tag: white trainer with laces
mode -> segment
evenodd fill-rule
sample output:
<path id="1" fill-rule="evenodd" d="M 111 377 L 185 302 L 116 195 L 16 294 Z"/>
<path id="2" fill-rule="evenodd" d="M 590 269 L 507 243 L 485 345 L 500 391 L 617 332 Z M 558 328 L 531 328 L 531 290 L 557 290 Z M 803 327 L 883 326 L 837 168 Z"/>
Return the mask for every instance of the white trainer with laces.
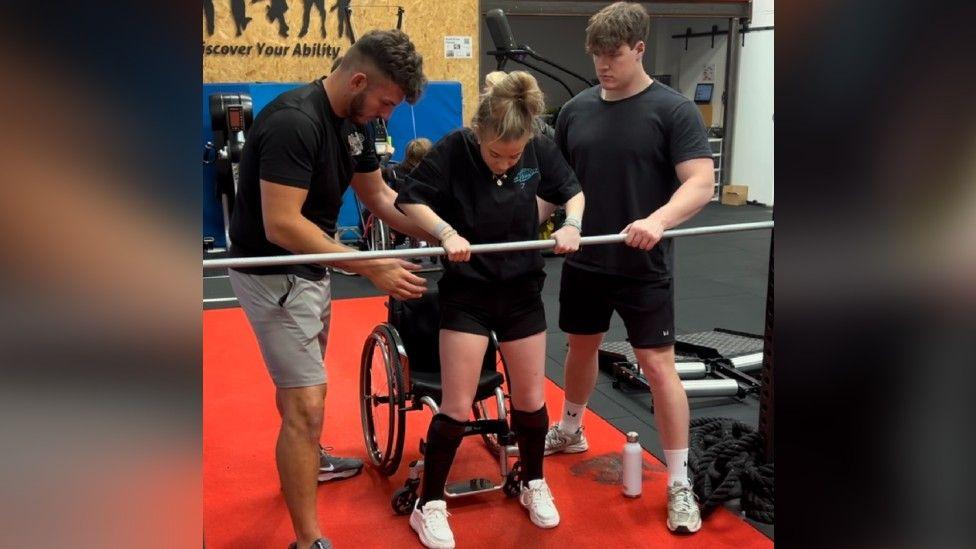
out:
<path id="1" fill-rule="evenodd" d="M 564 432 L 558 423 L 554 423 L 549 429 L 546 435 L 545 444 L 544 455 L 547 456 L 557 453 L 578 453 L 588 451 L 588 442 L 583 431 L 582 427 L 574 433 L 570 433 Z"/>
<path id="2" fill-rule="evenodd" d="M 668 487 L 668 513 L 667 526 L 672 532 L 690 534 L 698 531 L 701 527 L 701 517 L 694 493 L 690 485 L 682 484 L 675 484 Z"/>
<path id="3" fill-rule="evenodd" d="M 412 528 L 418 535 L 422 544 L 429 549 L 453 549 L 455 545 L 455 540 L 447 519 L 450 514 L 446 509 L 446 502 L 442 500 L 430 500 L 420 509 L 418 499 L 409 521 Z"/>
<path id="4" fill-rule="evenodd" d="M 560 516 L 554 504 L 554 499 L 549 488 L 544 479 L 529 480 L 528 486 L 523 486 L 519 499 L 521 505 L 529 511 L 530 519 L 535 525 L 541 528 L 552 528 L 558 525 L 560 521 Z"/>

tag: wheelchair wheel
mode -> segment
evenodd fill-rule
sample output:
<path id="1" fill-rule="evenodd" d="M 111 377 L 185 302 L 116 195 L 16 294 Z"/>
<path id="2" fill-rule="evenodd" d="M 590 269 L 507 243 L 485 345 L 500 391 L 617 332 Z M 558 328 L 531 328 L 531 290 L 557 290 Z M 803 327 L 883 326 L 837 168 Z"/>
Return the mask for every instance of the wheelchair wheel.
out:
<path id="1" fill-rule="evenodd" d="M 402 358 L 405 354 L 396 334 L 388 325 L 383 324 L 375 328 L 364 344 L 360 375 L 360 403 L 362 424 L 367 454 L 372 464 L 383 474 L 389 476 L 397 471 L 402 455 L 405 427 L 405 415 Z"/>
<path id="2" fill-rule="evenodd" d="M 393 248 L 391 231 L 388 225 L 380 219 L 373 216 L 370 221 L 369 236 L 369 246 L 371 250 L 385 250 Z"/>
<path id="3" fill-rule="evenodd" d="M 412 487 L 408 485 L 400 488 L 395 491 L 391 501 L 392 507 L 396 514 L 401 515 L 406 515 L 412 512 L 419 496 L 416 491 L 416 486 Z"/>

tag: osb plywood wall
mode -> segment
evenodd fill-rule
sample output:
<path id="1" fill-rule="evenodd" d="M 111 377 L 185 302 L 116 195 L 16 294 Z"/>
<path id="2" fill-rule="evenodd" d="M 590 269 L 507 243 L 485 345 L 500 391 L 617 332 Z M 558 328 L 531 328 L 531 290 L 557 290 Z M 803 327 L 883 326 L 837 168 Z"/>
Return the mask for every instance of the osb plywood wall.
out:
<path id="1" fill-rule="evenodd" d="M 203 24 L 203 82 L 282 82 L 309 81 L 328 72 L 335 57 L 343 54 L 350 44 L 345 6 L 352 6 L 351 23 L 357 37 L 375 28 L 396 28 L 398 6 L 404 9 L 403 28 L 424 57 L 425 72 L 430 80 L 454 80 L 462 83 L 464 119 L 468 119 L 474 111 L 479 86 L 478 69 L 481 52 L 478 41 L 478 0 L 311 0 L 204 0 Z M 444 48 L 444 36 L 471 37 L 472 50 L 470 59 L 446 58 Z M 304 25 L 306 12 L 309 24 Z"/>

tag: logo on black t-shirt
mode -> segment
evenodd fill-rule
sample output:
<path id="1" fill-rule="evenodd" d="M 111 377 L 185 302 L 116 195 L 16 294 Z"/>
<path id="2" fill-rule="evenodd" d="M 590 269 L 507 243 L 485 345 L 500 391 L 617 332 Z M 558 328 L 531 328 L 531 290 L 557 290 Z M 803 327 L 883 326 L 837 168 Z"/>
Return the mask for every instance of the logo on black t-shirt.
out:
<path id="1" fill-rule="evenodd" d="M 520 185 L 520 189 L 524 189 L 527 182 L 531 180 L 535 176 L 539 173 L 538 169 L 532 168 L 521 168 L 513 180 L 516 183 Z"/>
<path id="2" fill-rule="evenodd" d="M 348 140 L 350 148 L 350 154 L 353 156 L 360 156 L 363 152 L 364 136 L 358 132 L 353 132 L 348 135 Z"/>

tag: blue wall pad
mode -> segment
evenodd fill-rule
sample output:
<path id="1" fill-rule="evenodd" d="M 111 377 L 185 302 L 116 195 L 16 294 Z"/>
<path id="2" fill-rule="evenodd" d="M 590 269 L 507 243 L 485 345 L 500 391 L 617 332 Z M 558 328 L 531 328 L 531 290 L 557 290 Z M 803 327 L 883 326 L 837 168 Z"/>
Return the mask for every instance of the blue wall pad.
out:
<path id="1" fill-rule="evenodd" d="M 396 149 L 392 160 L 402 161 L 407 142 L 417 137 L 425 137 L 435 142 L 447 133 L 463 125 L 461 86 L 460 82 L 430 82 L 417 105 L 402 103 L 394 110 L 388 123 L 388 129 Z M 209 96 L 213 93 L 246 93 L 251 95 L 255 119 L 262 108 L 281 93 L 304 83 L 207 83 L 203 85 L 202 102 L 202 130 L 201 151 L 205 143 L 214 139 L 210 125 Z M 226 247 L 223 229 L 223 214 L 215 189 L 215 168 L 211 165 L 203 165 L 203 236 L 214 237 L 216 247 Z M 357 227 L 345 233 L 344 240 L 357 238 L 360 223 L 359 214 L 359 204 L 350 188 L 345 194 L 337 225 L 341 227 Z"/>

